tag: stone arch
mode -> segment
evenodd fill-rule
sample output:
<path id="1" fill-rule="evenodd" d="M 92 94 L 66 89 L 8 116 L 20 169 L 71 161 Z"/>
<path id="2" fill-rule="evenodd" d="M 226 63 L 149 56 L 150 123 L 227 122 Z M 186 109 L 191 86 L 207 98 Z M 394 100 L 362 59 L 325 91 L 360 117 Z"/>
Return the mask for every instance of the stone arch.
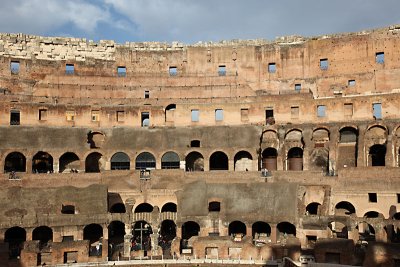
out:
<path id="1" fill-rule="evenodd" d="M 392 219 L 395 220 L 400 220 L 400 212 L 396 212 L 398 213 L 393 214 Z"/>
<path id="2" fill-rule="evenodd" d="M 85 164 L 85 172 L 88 173 L 97 173 L 101 171 L 102 169 L 102 160 L 103 156 L 101 153 L 97 152 L 92 152 L 86 157 Z"/>
<path id="3" fill-rule="evenodd" d="M 352 215 L 352 214 L 356 215 L 356 210 L 354 206 L 349 202 L 345 201 L 341 201 L 335 205 L 335 215 L 343 216 L 344 215 Z"/>
<path id="4" fill-rule="evenodd" d="M 53 241 L 53 233 L 52 229 L 46 226 L 38 226 L 40 227 L 36 227 L 32 232 L 32 240 L 39 240 L 41 244 L 42 243 L 47 243 Z"/>
<path id="5" fill-rule="evenodd" d="M 119 255 L 123 253 L 123 248 L 122 244 L 124 243 L 124 237 L 126 233 L 125 230 L 125 225 L 123 222 L 119 221 L 113 221 L 109 224 L 108 229 L 108 239 L 109 249 L 108 253 L 109 259 L 113 260 L 117 259 Z"/>
<path id="6" fill-rule="evenodd" d="M 285 141 L 300 142 L 302 142 L 303 137 L 302 135 L 302 131 L 298 129 L 292 129 L 288 131 L 287 132 L 285 136 Z"/>
<path id="7" fill-rule="evenodd" d="M 178 154 L 172 151 L 168 151 L 162 156 L 161 161 L 161 169 L 179 169 L 180 167 L 180 159 Z"/>
<path id="8" fill-rule="evenodd" d="M 269 148 L 264 149 L 262 153 L 262 163 L 261 165 L 263 169 L 272 170 L 277 170 L 277 159 L 278 153 L 276 149 L 272 147 L 267 147 Z"/>
<path id="9" fill-rule="evenodd" d="M 204 171 L 204 158 L 202 154 L 196 151 L 192 151 L 187 155 L 185 159 L 186 165 L 186 171 Z"/>
<path id="10" fill-rule="evenodd" d="M 8 247 L 9 259 L 17 259 L 19 258 L 21 254 L 21 250 L 23 249 L 23 245 L 26 240 L 26 233 L 25 229 L 17 226 L 10 228 L 6 230 L 4 237 L 4 242 L 8 243 Z"/>
<path id="11" fill-rule="evenodd" d="M 171 245 L 176 236 L 176 227 L 177 229 L 175 222 L 172 220 L 165 220 L 161 222 L 160 232 L 159 243 L 165 255 L 166 254 L 170 254 L 167 256 L 171 256 Z"/>
<path id="12" fill-rule="evenodd" d="M 374 139 L 378 141 L 380 139 L 386 140 L 387 139 L 388 131 L 386 127 L 382 125 L 378 125 L 377 124 L 369 126 L 365 134 L 365 138 L 370 139 Z"/>
<path id="13" fill-rule="evenodd" d="M 320 127 L 320 128 L 315 129 L 312 134 L 312 141 L 316 144 L 324 144 L 325 142 L 329 142 L 330 138 L 330 133 L 328 129 Z"/>
<path id="14" fill-rule="evenodd" d="M 64 173 L 77 172 L 80 168 L 80 160 L 78 156 L 75 153 L 71 152 L 65 152 L 59 159 L 59 171 L 60 173 Z"/>
<path id="15" fill-rule="evenodd" d="M 53 158 L 49 153 L 41 151 L 39 151 L 33 156 L 32 163 L 32 172 L 35 173 L 52 173 L 53 171 Z"/>
<path id="16" fill-rule="evenodd" d="M 11 152 L 6 156 L 4 166 L 4 171 L 5 173 L 12 172 L 26 172 L 26 158 L 22 153 L 18 152 Z"/>
<path id="17" fill-rule="evenodd" d="M 161 211 L 162 212 L 177 212 L 177 205 L 175 203 L 169 202 L 167 203 L 166 203 L 162 206 Z"/>
<path id="18" fill-rule="evenodd" d="M 358 131 L 356 128 L 349 126 L 345 126 L 339 130 L 339 143 L 352 143 L 357 142 L 358 138 Z"/>
<path id="19" fill-rule="evenodd" d="M 194 236 L 198 236 L 200 232 L 200 225 L 196 222 L 192 221 L 188 221 L 182 224 L 182 239 L 184 240 L 188 240 L 192 237 Z"/>
<path id="20" fill-rule="evenodd" d="M 335 222 L 331 222 L 327 225 L 330 230 L 333 236 L 333 237 L 338 238 L 348 239 L 348 227 L 344 224 L 341 222 L 333 221 Z"/>
<path id="21" fill-rule="evenodd" d="M 317 147 L 312 150 L 310 157 L 310 161 L 309 170 L 317 171 L 321 171 L 325 173 L 328 173 L 329 167 L 329 152 L 328 148 L 322 147 Z"/>
<path id="22" fill-rule="evenodd" d="M 358 147 L 358 130 L 353 127 L 347 126 L 340 129 L 339 134 L 339 140 L 337 156 L 337 168 L 340 169 L 348 167 L 357 167 Z"/>
<path id="23" fill-rule="evenodd" d="M 168 104 L 170 105 L 166 106 L 165 111 L 165 122 L 173 122 L 175 117 L 176 104 Z"/>
<path id="24" fill-rule="evenodd" d="M 380 213 L 376 211 L 369 211 L 365 213 L 363 217 L 366 218 L 380 218 L 384 219 L 384 218 L 383 214 Z"/>
<path id="25" fill-rule="evenodd" d="M 295 237 L 296 235 L 296 227 L 292 224 L 288 222 L 281 222 L 277 224 L 277 234 L 279 238 L 278 239 L 286 238 L 286 237 L 290 236 Z"/>
<path id="26" fill-rule="evenodd" d="M 128 155 L 126 153 L 122 152 L 117 152 L 112 156 L 110 161 L 111 165 L 111 170 L 130 170 L 130 159 Z"/>
<path id="27" fill-rule="evenodd" d="M 271 234 L 271 228 L 269 224 L 265 222 L 261 221 L 256 221 L 258 222 L 253 223 L 252 228 L 252 233 L 253 239 L 258 239 L 258 236 L 263 235 L 265 235 L 269 237 Z"/>
<path id="28" fill-rule="evenodd" d="M 142 152 L 136 157 L 135 164 L 135 168 L 136 170 L 151 169 L 155 169 L 156 167 L 156 160 L 154 156 L 154 155 L 149 152 Z"/>
<path id="29" fill-rule="evenodd" d="M 210 157 L 210 170 L 228 170 L 229 168 L 229 162 L 228 157 L 224 152 L 220 151 L 215 151 Z"/>
<path id="30" fill-rule="evenodd" d="M 151 204 L 147 203 L 142 203 L 140 204 L 135 208 L 134 213 L 148 213 L 152 212 L 154 207 Z"/>
<path id="31" fill-rule="evenodd" d="M 253 160 L 252 155 L 248 152 L 243 150 L 238 152 L 237 152 L 234 157 L 234 170 L 237 171 L 252 171 L 253 162 L 251 161 Z"/>
<path id="32" fill-rule="evenodd" d="M 302 149 L 299 147 L 293 147 L 288 151 L 287 156 L 287 168 L 288 170 L 299 171 L 303 170 L 303 149 Z"/>
<path id="33" fill-rule="evenodd" d="M 228 227 L 228 232 L 229 236 L 235 236 L 239 234 L 239 235 L 246 236 L 247 232 L 247 230 L 246 226 L 243 222 L 239 221 L 234 221 L 230 223 Z"/>
<path id="34" fill-rule="evenodd" d="M 376 241 L 375 235 L 375 231 L 374 227 L 366 222 L 361 222 L 357 224 L 356 229 L 358 230 L 359 236 L 359 240 L 368 241 Z"/>
<path id="35" fill-rule="evenodd" d="M 311 202 L 313 203 L 309 203 L 306 207 L 306 213 L 310 215 L 320 215 L 321 205 L 320 203 L 316 202 Z"/>
<path id="36" fill-rule="evenodd" d="M 97 224 L 88 224 L 90 225 L 86 225 L 83 230 L 83 239 L 85 240 L 89 240 L 89 245 L 95 244 L 95 243 L 100 241 L 100 240 L 103 236 L 103 228 L 101 225 Z"/>

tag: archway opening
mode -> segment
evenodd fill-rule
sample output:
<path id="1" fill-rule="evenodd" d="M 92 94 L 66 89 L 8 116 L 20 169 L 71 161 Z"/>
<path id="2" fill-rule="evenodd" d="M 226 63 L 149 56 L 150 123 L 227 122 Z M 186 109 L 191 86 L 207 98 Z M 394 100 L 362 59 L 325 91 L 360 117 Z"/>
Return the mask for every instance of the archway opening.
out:
<path id="1" fill-rule="evenodd" d="M 321 204 L 316 202 L 315 202 L 308 204 L 306 208 L 306 213 L 310 215 L 318 215 L 320 214 L 320 210 Z"/>
<path id="2" fill-rule="evenodd" d="M 235 237 L 233 238 L 239 237 L 241 238 L 247 234 L 247 231 L 246 226 L 243 222 L 239 221 L 234 221 L 230 223 L 228 227 L 228 233 L 229 235 Z"/>
<path id="3" fill-rule="evenodd" d="M 13 227 L 6 230 L 4 237 L 4 242 L 8 243 L 9 246 L 8 251 L 9 255 L 9 259 L 18 259 L 20 256 L 22 248 L 23 250 L 23 245 L 26 240 L 26 230 L 20 227 Z"/>
<path id="4" fill-rule="evenodd" d="M 339 238 L 348 239 L 348 230 L 347 226 L 340 222 L 330 222 L 328 225 L 328 226 L 332 233 L 333 237 Z"/>
<path id="5" fill-rule="evenodd" d="M 78 156 L 74 153 L 70 152 L 66 152 L 60 157 L 59 162 L 59 172 L 61 173 L 65 173 L 78 172 L 78 171 L 80 167 L 80 160 Z"/>
<path id="6" fill-rule="evenodd" d="M 153 211 L 153 206 L 151 204 L 147 203 L 142 203 L 140 204 L 135 208 L 134 213 L 149 213 Z"/>
<path id="7" fill-rule="evenodd" d="M 356 213 L 356 211 L 353 205 L 349 202 L 345 201 L 340 201 L 342 202 L 337 203 L 335 207 L 335 215 L 351 215 Z"/>
<path id="8" fill-rule="evenodd" d="M 375 230 L 373 226 L 365 222 L 360 222 L 356 227 L 359 233 L 359 240 L 364 241 L 376 241 L 375 236 Z"/>
<path id="9" fill-rule="evenodd" d="M 376 145 L 371 146 L 369 150 L 369 166 L 385 166 L 386 147 L 385 145 L 376 144 Z"/>
<path id="10" fill-rule="evenodd" d="M 83 230 L 83 239 L 85 240 L 89 240 L 89 256 L 101 256 L 102 254 L 102 244 L 101 240 L 103 236 L 103 227 L 98 224 L 88 224 Z"/>
<path id="11" fill-rule="evenodd" d="M 143 152 L 139 154 L 136 159 L 135 169 L 137 170 L 154 169 L 156 168 L 156 162 L 155 158 L 151 153 L 147 152 Z"/>
<path id="12" fill-rule="evenodd" d="M 159 246 L 162 248 L 164 257 L 165 256 L 171 256 L 171 245 L 173 240 L 176 236 L 176 225 L 174 221 L 170 220 L 164 220 L 161 224 L 160 234 L 158 242 Z"/>
<path id="13" fill-rule="evenodd" d="M 252 236 L 255 244 L 258 245 L 262 245 L 266 244 L 269 240 L 268 240 L 271 234 L 271 228 L 269 224 L 265 222 L 259 221 L 257 222 L 255 222 L 252 226 Z"/>
<path id="14" fill-rule="evenodd" d="M 26 172 L 26 160 L 25 156 L 21 153 L 17 152 L 13 152 L 9 154 L 8 154 L 6 158 L 5 157 L 4 170 L 5 173 L 12 172 Z"/>
<path id="15" fill-rule="evenodd" d="M 145 221 L 142 220 L 140 221 L 135 222 L 133 229 L 133 236 L 132 249 L 138 251 L 138 250 L 142 250 L 145 252 L 145 256 L 147 256 L 147 251 L 151 250 L 151 234 L 153 233 L 150 224 Z"/>
<path id="16" fill-rule="evenodd" d="M 179 169 L 180 167 L 180 159 L 178 155 L 174 152 L 170 152 L 167 152 L 162 156 L 161 161 L 161 168 L 164 169 Z"/>
<path id="17" fill-rule="evenodd" d="M 376 211 L 369 211 L 365 213 L 363 217 L 366 218 L 383 218 L 384 216 L 378 212 Z"/>
<path id="18" fill-rule="evenodd" d="M 181 230 L 182 228 L 182 232 L 181 249 L 189 248 L 188 247 L 188 241 L 191 237 L 196 236 L 198 236 L 200 231 L 200 225 L 193 221 L 188 221 L 183 224 Z"/>
<path id="19" fill-rule="evenodd" d="M 165 204 L 162 207 L 161 212 L 177 212 L 177 205 L 175 203 L 169 202 Z"/>
<path id="20" fill-rule="evenodd" d="M 252 171 L 253 167 L 252 169 L 253 162 L 252 161 L 253 159 L 250 153 L 246 151 L 241 151 L 237 153 L 236 154 L 234 158 L 234 163 L 235 171 Z"/>
<path id="21" fill-rule="evenodd" d="M 123 253 L 123 247 L 125 232 L 125 225 L 123 222 L 119 221 L 112 221 L 108 227 L 108 255 L 109 259 L 114 260 L 118 259 L 118 256 Z"/>
<path id="22" fill-rule="evenodd" d="M 296 171 L 300 171 L 303 170 L 303 151 L 301 148 L 297 147 L 292 147 L 288 152 L 288 170 Z"/>
<path id="23" fill-rule="evenodd" d="M 210 158 L 210 170 L 227 170 L 229 169 L 228 164 L 228 158 L 226 154 L 222 152 L 218 151 L 213 153 Z"/>
<path id="24" fill-rule="evenodd" d="M 46 244 L 51 241 L 53 240 L 53 233 L 52 229 L 46 226 L 42 226 L 35 228 L 32 233 L 32 240 L 37 240 L 42 244 Z"/>
<path id="25" fill-rule="evenodd" d="M 49 153 L 41 151 L 36 154 L 35 155 L 32 160 L 32 172 L 35 173 L 52 173 L 53 171 L 53 160 L 52 156 Z"/>
<path id="26" fill-rule="evenodd" d="M 122 203 L 116 203 L 112 205 L 110 209 L 110 213 L 126 213 L 126 208 L 124 204 Z"/>
<path id="27" fill-rule="evenodd" d="M 290 237 L 295 237 L 296 235 L 296 227 L 292 224 L 288 222 L 282 222 L 277 225 L 277 227 L 278 235 L 279 239 L 284 239 Z"/>
<path id="28" fill-rule="evenodd" d="M 185 159 L 186 165 L 186 171 L 204 171 L 204 160 L 203 155 L 198 152 L 195 152 L 195 151 L 188 154 Z"/>
<path id="29" fill-rule="evenodd" d="M 85 172 L 88 173 L 99 173 L 100 171 L 100 165 L 101 167 L 100 161 L 103 155 L 97 152 L 93 152 L 86 157 L 85 164 Z"/>
<path id="30" fill-rule="evenodd" d="M 122 152 L 116 152 L 111 158 L 111 170 L 130 170 L 130 159 L 128 155 Z"/>

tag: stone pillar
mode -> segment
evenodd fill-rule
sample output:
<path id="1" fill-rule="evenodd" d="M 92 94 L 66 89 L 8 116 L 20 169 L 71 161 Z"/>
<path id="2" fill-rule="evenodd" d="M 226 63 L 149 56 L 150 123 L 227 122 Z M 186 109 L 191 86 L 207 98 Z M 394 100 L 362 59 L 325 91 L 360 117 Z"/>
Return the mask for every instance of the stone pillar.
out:
<path id="1" fill-rule="evenodd" d="M 270 237 L 271 239 L 271 243 L 274 244 L 277 242 L 277 224 L 270 224 L 271 228 L 271 233 Z"/>
<path id="2" fill-rule="evenodd" d="M 53 160 L 53 172 L 55 173 L 59 173 L 59 160 L 57 159 L 58 160 Z"/>
<path id="3" fill-rule="evenodd" d="M 210 169 L 209 158 L 206 159 L 205 157 L 203 163 L 204 161 L 204 171 L 209 171 Z"/>
<path id="4" fill-rule="evenodd" d="M 26 173 L 31 174 L 32 172 L 32 157 L 26 157 Z"/>
<path id="5" fill-rule="evenodd" d="M 312 134 L 311 129 L 307 129 L 302 132 L 303 137 L 304 146 L 303 151 L 303 170 L 309 170 L 310 162 L 310 153 L 312 152 L 313 148 L 313 143 L 311 140 L 311 138 Z"/>
<path id="6" fill-rule="evenodd" d="M 124 237 L 124 244 L 123 257 L 125 258 L 129 258 L 130 256 L 131 246 L 132 244 L 131 239 L 132 241 L 132 236 L 131 234 L 125 234 Z M 127 227 L 124 228 L 127 229 Z M 128 232 L 130 233 L 130 231 Z M 129 228 L 130 230 L 130 227 Z"/>
<path id="7" fill-rule="evenodd" d="M 365 142 L 364 138 L 366 130 L 366 127 L 364 126 L 360 126 L 359 129 L 358 134 L 357 149 L 358 153 L 357 160 L 357 167 L 365 167 L 366 165 L 365 154 L 366 156 L 365 146 Z"/>
<path id="8" fill-rule="evenodd" d="M 235 164 L 234 159 L 229 159 L 228 162 L 228 170 L 230 171 L 234 171 L 235 169 Z"/>
<path id="9" fill-rule="evenodd" d="M 107 171 L 111 170 L 111 162 L 109 161 L 105 161 L 105 163 L 104 170 Z"/>
<path id="10" fill-rule="evenodd" d="M 153 234 L 150 234 L 151 242 L 151 252 L 152 250 L 151 255 L 154 256 L 159 256 L 159 252 L 158 239 L 158 231 L 153 231 Z"/>
<path id="11" fill-rule="evenodd" d="M 396 167 L 396 159 L 395 143 L 393 139 L 393 136 L 394 130 L 392 126 L 388 126 L 388 131 L 389 133 L 387 137 L 386 153 L 385 160 L 385 165 L 391 167 Z"/>
<path id="12" fill-rule="evenodd" d="M 336 162 L 337 155 L 337 151 L 339 140 L 338 135 L 339 131 L 337 127 L 333 127 L 331 128 L 330 129 L 330 139 L 328 143 L 329 144 L 326 144 L 329 150 L 329 163 L 328 168 L 329 172 L 331 172 L 335 174 L 337 173 L 337 160 Z"/>
<path id="13" fill-rule="evenodd" d="M 386 232 L 384 228 L 385 227 L 378 226 L 376 227 L 375 238 L 377 242 L 382 242 L 386 243 L 388 239 L 388 237 Z"/>

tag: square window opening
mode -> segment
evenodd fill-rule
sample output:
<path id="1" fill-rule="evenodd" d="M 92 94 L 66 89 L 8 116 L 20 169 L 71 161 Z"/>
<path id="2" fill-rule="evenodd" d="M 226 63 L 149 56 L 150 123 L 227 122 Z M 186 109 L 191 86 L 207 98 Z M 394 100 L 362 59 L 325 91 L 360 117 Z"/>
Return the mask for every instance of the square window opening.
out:
<path id="1" fill-rule="evenodd" d="M 268 72 L 271 73 L 275 73 L 276 71 L 276 63 L 269 63 L 268 66 Z"/>
<path id="2" fill-rule="evenodd" d="M 177 76 L 178 72 L 177 67 L 173 66 L 169 67 L 169 75 L 172 76 Z"/>
<path id="3" fill-rule="evenodd" d="M 148 99 L 150 95 L 149 91 L 146 90 L 144 93 L 144 98 L 147 99 Z"/>
<path id="4" fill-rule="evenodd" d="M 39 120 L 42 121 L 47 120 L 47 109 L 39 109 Z"/>
<path id="5" fill-rule="evenodd" d="M 328 70 L 329 64 L 329 62 L 327 58 L 322 58 L 324 59 L 320 59 L 320 69 L 323 70 Z"/>
<path id="6" fill-rule="evenodd" d="M 273 118 L 274 117 L 274 113 L 273 109 L 267 109 L 265 112 L 266 119 Z"/>
<path id="7" fill-rule="evenodd" d="M 245 108 L 243 109 L 241 109 L 241 121 L 248 121 L 249 119 L 249 109 Z"/>
<path id="8" fill-rule="evenodd" d="M 10 125 L 20 125 L 20 111 L 18 110 L 11 110 L 10 113 Z"/>
<path id="9" fill-rule="evenodd" d="M 368 193 L 369 202 L 372 203 L 377 203 L 377 193 Z"/>
<path id="10" fill-rule="evenodd" d="M 74 121 L 75 117 L 75 111 L 71 110 L 70 111 L 66 111 L 66 120 L 69 121 Z"/>
<path id="11" fill-rule="evenodd" d="M 74 73 L 74 64 L 66 64 L 65 71 L 66 74 L 69 75 L 73 75 Z"/>
<path id="12" fill-rule="evenodd" d="M 218 75 L 221 76 L 226 76 L 226 66 L 224 65 L 220 65 L 218 68 Z"/>
<path id="13" fill-rule="evenodd" d="M 190 147 L 200 147 L 200 140 L 191 140 Z"/>
<path id="14" fill-rule="evenodd" d="M 119 66 L 118 68 L 117 66 L 117 71 L 118 77 L 126 77 L 126 67 L 124 66 Z"/>
<path id="15" fill-rule="evenodd" d="M 223 109 L 216 109 L 215 112 L 215 120 L 218 121 L 223 121 Z"/>
<path id="16" fill-rule="evenodd" d="M 119 110 L 121 111 L 118 111 L 116 112 L 117 122 L 123 122 L 125 119 L 125 111 Z"/>
<path id="17" fill-rule="evenodd" d="M 193 109 L 195 110 L 191 110 L 191 121 L 194 122 L 198 122 L 199 120 L 199 110 L 197 109 Z"/>
<path id="18" fill-rule="evenodd" d="M 384 52 L 377 52 L 375 56 L 376 62 L 376 63 L 380 64 L 384 64 L 385 60 L 385 56 Z"/>
<path id="19" fill-rule="evenodd" d="M 395 194 L 397 195 L 397 203 L 400 203 L 400 193 Z"/>
<path id="20" fill-rule="evenodd" d="M 381 103 L 374 103 L 373 106 L 373 115 L 374 119 L 381 119 L 382 117 L 382 107 Z"/>
<path id="21" fill-rule="evenodd" d="M 149 112 L 142 112 L 141 115 L 141 119 L 142 125 L 140 126 L 145 127 L 149 127 L 150 123 L 150 121 Z"/>
<path id="22" fill-rule="evenodd" d="M 12 74 L 19 74 L 20 70 L 20 62 L 18 61 L 11 61 L 10 66 L 11 75 Z"/>
<path id="23" fill-rule="evenodd" d="M 355 86 L 356 85 L 356 81 L 354 80 L 348 80 L 348 86 L 351 87 Z"/>
<path id="24" fill-rule="evenodd" d="M 95 122 L 99 121 L 100 115 L 100 111 L 98 110 L 92 110 L 91 115 L 91 121 Z"/>
<path id="25" fill-rule="evenodd" d="M 324 105 L 318 105 L 317 108 L 317 116 L 321 118 L 321 117 L 325 117 L 326 115 L 326 106 Z"/>
<path id="26" fill-rule="evenodd" d="M 297 92 L 301 91 L 301 84 L 295 84 L 295 91 Z"/>
<path id="27" fill-rule="evenodd" d="M 294 119 L 298 119 L 299 115 L 299 108 L 298 106 L 295 106 L 291 107 L 291 118 Z"/>

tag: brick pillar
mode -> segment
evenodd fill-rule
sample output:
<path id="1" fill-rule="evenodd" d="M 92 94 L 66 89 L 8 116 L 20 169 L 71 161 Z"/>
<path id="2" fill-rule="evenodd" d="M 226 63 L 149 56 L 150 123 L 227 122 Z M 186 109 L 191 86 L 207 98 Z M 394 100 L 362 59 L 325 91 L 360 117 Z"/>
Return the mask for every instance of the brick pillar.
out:
<path id="1" fill-rule="evenodd" d="M 277 224 L 270 224 L 271 228 L 271 233 L 270 237 L 271 239 L 271 243 L 273 244 L 277 242 Z"/>
<path id="2" fill-rule="evenodd" d="M 32 157 L 30 157 L 28 158 L 27 156 L 26 161 L 26 173 L 31 174 L 32 172 Z"/>
<path id="3" fill-rule="evenodd" d="M 126 234 L 124 236 L 124 248 L 123 257 L 128 258 L 130 257 L 131 245 L 133 244 L 131 243 L 132 237 L 132 232 L 131 225 L 129 224 L 125 224 L 125 232 Z"/>
<path id="4" fill-rule="evenodd" d="M 358 167 L 362 167 L 366 166 L 366 160 L 365 158 L 368 153 L 368 151 L 366 151 L 364 138 L 366 130 L 366 127 L 364 126 L 360 126 L 358 134 L 357 151 L 358 149 L 357 165 Z"/>
<path id="5" fill-rule="evenodd" d="M 303 170 L 309 170 L 310 160 L 310 153 L 313 149 L 313 143 L 311 140 L 312 135 L 311 130 L 307 129 L 308 130 L 304 130 L 302 135 L 303 135 L 304 146 L 303 153 Z"/>
<path id="6" fill-rule="evenodd" d="M 396 144 L 395 143 L 393 140 L 393 134 L 394 130 L 392 126 L 388 126 L 389 135 L 388 135 L 387 139 L 386 152 L 385 161 L 385 165 L 391 167 L 396 167 L 396 154 L 395 147 L 392 147 Z"/>
<path id="7" fill-rule="evenodd" d="M 235 169 L 235 165 L 234 158 L 230 159 L 228 161 L 228 167 L 229 171 L 234 171 Z"/>

